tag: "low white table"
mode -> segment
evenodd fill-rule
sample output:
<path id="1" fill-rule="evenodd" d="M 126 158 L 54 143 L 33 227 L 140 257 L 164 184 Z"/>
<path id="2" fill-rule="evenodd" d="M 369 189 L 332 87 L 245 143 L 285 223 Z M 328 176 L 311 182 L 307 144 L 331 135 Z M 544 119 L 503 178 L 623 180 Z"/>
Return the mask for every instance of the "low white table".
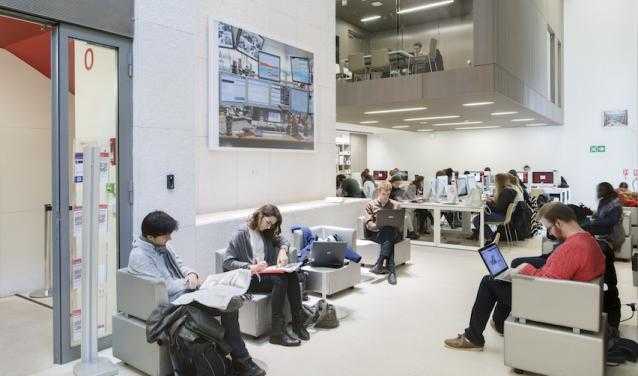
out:
<path id="1" fill-rule="evenodd" d="M 461 202 L 454 204 L 431 202 L 416 203 L 410 202 L 400 202 L 400 207 L 408 209 L 424 209 L 432 211 L 434 221 L 433 225 L 434 237 L 433 242 L 417 240 L 411 240 L 412 244 L 433 246 L 445 248 L 449 248 L 467 250 L 476 250 L 483 246 L 485 242 L 483 228 L 485 225 L 484 213 L 485 205 L 473 206 L 465 202 Z M 441 242 L 441 216 L 443 211 L 452 211 L 470 214 L 475 213 L 479 214 L 480 218 L 479 239 L 479 246 L 471 246 L 455 244 L 449 244 Z M 463 221 L 464 229 L 469 230 L 469 221 Z M 404 226 L 404 237 L 407 236 L 407 226 Z"/>

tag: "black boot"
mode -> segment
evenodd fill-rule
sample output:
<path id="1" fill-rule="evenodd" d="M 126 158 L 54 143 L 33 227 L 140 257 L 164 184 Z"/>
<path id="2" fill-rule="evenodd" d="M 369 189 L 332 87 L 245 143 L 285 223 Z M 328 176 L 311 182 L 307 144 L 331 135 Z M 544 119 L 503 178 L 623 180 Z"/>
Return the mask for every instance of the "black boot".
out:
<path id="1" fill-rule="evenodd" d="M 288 335 L 285 329 L 284 318 L 278 318 L 273 317 L 272 322 L 271 336 L 269 341 L 270 343 L 288 347 L 300 346 L 301 341 Z"/>
<path id="2" fill-rule="evenodd" d="M 310 339 L 310 335 L 308 331 L 306 329 L 304 325 L 304 321 L 303 317 L 300 312 L 300 314 L 297 314 L 298 318 L 294 319 L 293 320 L 292 326 L 293 332 L 297 337 L 298 338 L 302 340 L 307 341 Z"/>
<path id="3" fill-rule="evenodd" d="M 235 371 L 234 375 L 241 376 L 265 376 L 266 372 L 262 369 L 253 361 L 251 357 L 247 357 L 240 359 L 233 359 L 231 367 Z"/>
<path id="4" fill-rule="evenodd" d="M 373 267 L 370 270 L 371 273 L 376 274 L 384 274 L 383 272 L 384 268 L 383 267 L 384 257 L 381 255 L 380 255 L 377 260 Z"/>

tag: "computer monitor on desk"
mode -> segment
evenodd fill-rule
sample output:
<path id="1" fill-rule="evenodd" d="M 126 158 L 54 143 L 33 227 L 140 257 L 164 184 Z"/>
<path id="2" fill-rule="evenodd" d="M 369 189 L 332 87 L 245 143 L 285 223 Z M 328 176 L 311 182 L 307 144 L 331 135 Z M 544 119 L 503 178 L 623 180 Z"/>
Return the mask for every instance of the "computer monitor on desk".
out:
<path id="1" fill-rule="evenodd" d="M 460 176 L 457 181 L 457 191 L 459 196 L 464 196 L 468 194 L 469 193 L 468 184 L 468 175 L 463 175 L 465 176 Z"/>
<path id="2" fill-rule="evenodd" d="M 528 182 L 528 172 L 524 171 L 519 171 L 518 170 L 517 175 L 519 179 L 523 184 L 527 184 Z"/>
<path id="3" fill-rule="evenodd" d="M 378 171 L 373 171 L 373 179 L 376 180 L 386 180 L 388 176 L 388 171 L 384 171 L 376 170 Z"/>
<path id="4" fill-rule="evenodd" d="M 533 173 L 532 171 L 532 182 L 533 184 L 542 185 L 553 185 L 554 183 L 554 173 L 553 171 L 549 171 L 541 172 L 534 171 Z"/>

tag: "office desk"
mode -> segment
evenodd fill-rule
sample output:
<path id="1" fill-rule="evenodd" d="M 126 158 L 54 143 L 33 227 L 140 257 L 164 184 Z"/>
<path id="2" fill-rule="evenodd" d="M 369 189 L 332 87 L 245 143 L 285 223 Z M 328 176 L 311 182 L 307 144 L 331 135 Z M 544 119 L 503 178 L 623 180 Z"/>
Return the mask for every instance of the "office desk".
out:
<path id="1" fill-rule="evenodd" d="M 457 204 L 452 204 L 432 202 L 417 203 L 407 202 L 400 202 L 400 207 L 408 209 L 424 209 L 432 211 L 434 221 L 433 225 L 434 237 L 433 242 L 416 240 L 412 240 L 411 244 L 435 246 L 445 248 L 468 250 L 474 251 L 483 246 L 485 242 L 483 228 L 485 226 L 484 213 L 485 205 L 473 206 L 468 203 L 460 202 Z M 479 243 L 478 247 L 455 244 L 449 244 L 441 242 L 441 216 L 443 211 L 458 212 L 463 213 L 466 218 L 472 213 L 480 214 Z M 470 230 L 470 220 L 463 220 L 463 230 Z M 407 226 L 404 226 L 404 237 L 407 236 Z"/>
<path id="2" fill-rule="evenodd" d="M 402 50 L 394 50 L 388 52 L 391 65 L 397 65 L 401 68 L 408 68 L 410 60 L 413 56 L 407 52 Z M 371 54 L 365 54 L 364 57 L 364 65 L 371 65 Z M 345 59 L 344 62 L 348 63 L 348 59 Z M 398 65 L 397 63 L 402 63 L 402 65 Z"/>

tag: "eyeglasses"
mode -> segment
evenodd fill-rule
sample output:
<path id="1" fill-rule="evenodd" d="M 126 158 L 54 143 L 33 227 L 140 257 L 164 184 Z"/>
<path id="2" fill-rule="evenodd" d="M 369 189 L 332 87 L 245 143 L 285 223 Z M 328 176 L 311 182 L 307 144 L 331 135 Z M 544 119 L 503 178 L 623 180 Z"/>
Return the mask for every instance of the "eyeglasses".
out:
<path id="1" fill-rule="evenodd" d="M 266 224 L 270 227 L 271 227 L 278 222 L 276 218 L 264 217 L 262 219 L 265 223 Z"/>

